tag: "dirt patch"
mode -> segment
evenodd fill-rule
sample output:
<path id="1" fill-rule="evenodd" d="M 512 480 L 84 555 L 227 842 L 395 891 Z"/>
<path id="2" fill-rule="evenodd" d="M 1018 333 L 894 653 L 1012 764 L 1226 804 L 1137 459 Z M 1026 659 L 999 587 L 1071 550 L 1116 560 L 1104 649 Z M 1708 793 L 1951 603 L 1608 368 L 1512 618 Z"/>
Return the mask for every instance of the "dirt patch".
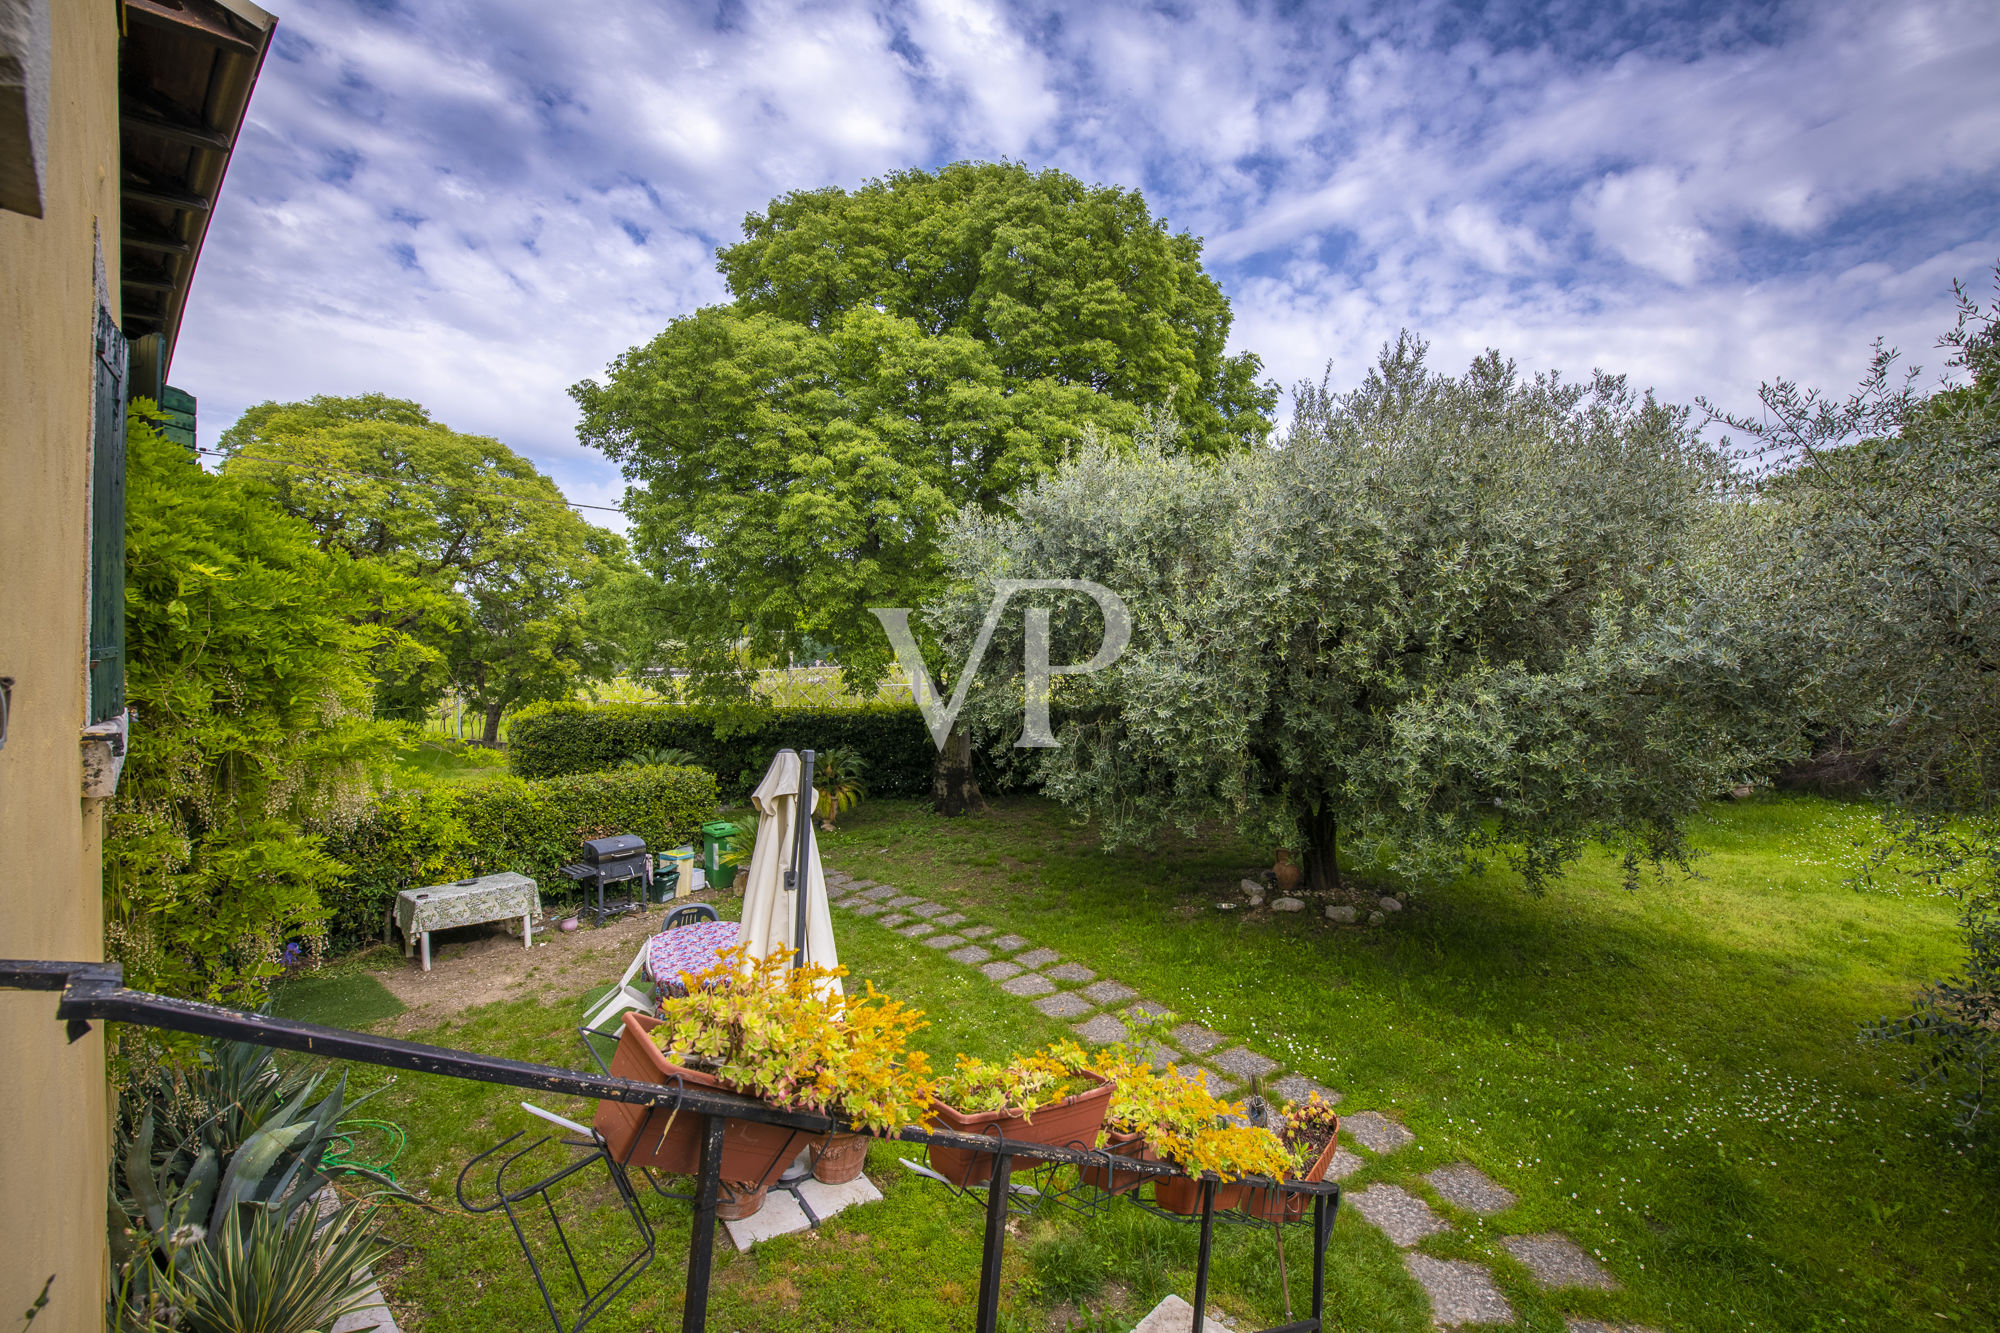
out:
<path id="1" fill-rule="evenodd" d="M 568 935 L 558 930 L 554 917 L 536 926 L 534 947 L 523 949 L 519 933 L 511 933 L 499 922 L 432 933 L 432 971 L 424 973 L 419 957 L 397 958 L 375 976 L 407 1009 L 383 1027 L 397 1036 L 427 1029 L 486 1004 L 550 993 L 578 994 L 619 977 L 643 941 L 661 927 L 662 914 L 657 905 L 649 914 L 618 917 L 601 929 L 585 926 Z M 683 901 L 708 902 L 726 917 L 733 917 L 740 896 L 710 889 Z"/>

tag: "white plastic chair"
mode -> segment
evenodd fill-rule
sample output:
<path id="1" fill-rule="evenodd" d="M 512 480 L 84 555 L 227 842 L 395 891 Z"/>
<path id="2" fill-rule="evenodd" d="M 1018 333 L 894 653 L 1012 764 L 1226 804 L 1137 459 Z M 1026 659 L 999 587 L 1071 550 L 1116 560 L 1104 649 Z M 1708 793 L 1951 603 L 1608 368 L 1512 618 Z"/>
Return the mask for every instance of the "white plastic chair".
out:
<path id="1" fill-rule="evenodd" d="M 644 973 L 650 937 L 638 950 L 630 964 L 614 987 L 591 1008 L 578 1030 L 586 1048 L 604 1072 L 609 1073 L 605 1055 L 599 1049 L 600 1039 L 615 1048 L 624 1012 L 633 1010 L 652 1014 L 656 1001 L 652 992 L 634 983 Z"/>

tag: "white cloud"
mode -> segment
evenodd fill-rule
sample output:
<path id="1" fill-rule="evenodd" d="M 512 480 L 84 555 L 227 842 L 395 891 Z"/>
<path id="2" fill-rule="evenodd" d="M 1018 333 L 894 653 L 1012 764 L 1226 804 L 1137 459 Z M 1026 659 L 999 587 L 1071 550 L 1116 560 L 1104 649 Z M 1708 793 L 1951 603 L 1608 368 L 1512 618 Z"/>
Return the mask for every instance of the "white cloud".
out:
<path id="1" fill-rule="evenodd" d="M 1620 369 L 1670 395 L 1747 404 L 1758 380 L 1782 374 L 1836 387 L 1853 380 L 1877 332 L 1923 355 L 1949 313 L 1948 284 L 2000 259 L 2000 31 L 1987 0 L 1796 4 L 1756 32 L 1736 16 L 1701 22 L 1586 5 L 1566 27 L 1533 10 L 1420 3 L 1365 7 L 1007 5 L 998 0 L 745 0 L 714 11 L 633 1 L 586 10 L 517 0 L 398 9 L 332 0 L 288 5 L 202 259 L 173 378 L 199 396 L 209 438 L 254 400 L 379 390 L 418 398 L 455 426 L 495 434 L 539 460 L 582 502 L 616 498 L 616 471 L 575 442 L 568 386 L 723 291 L 712 253 L 773 196 L 971 156 L 1009 156 L 1144 190 L 1155 213 L 1208 238 L 1206 256 L 1236 306 L 1235 346 L 1257 350 L 1285 383 L 1334 365 L 1346 384 L 1400 326 L 1424 332 L 1443 366 L 1495 345 L 1533 369 Z"/>

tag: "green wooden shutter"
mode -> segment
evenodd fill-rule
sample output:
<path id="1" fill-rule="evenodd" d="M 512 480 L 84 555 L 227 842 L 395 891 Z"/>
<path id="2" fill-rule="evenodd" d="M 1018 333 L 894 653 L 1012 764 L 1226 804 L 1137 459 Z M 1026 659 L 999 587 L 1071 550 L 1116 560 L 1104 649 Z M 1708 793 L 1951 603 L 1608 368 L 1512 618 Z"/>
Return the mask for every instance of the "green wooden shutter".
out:
<path id="1" fill-rule="evenodd" d="M 99 309 L 95 337 L 89 632 L 90 723 L 117 718 L 125 708 L 124 623 L 126 451 L 126 411 L 127 343 L 107 311 Z"/>

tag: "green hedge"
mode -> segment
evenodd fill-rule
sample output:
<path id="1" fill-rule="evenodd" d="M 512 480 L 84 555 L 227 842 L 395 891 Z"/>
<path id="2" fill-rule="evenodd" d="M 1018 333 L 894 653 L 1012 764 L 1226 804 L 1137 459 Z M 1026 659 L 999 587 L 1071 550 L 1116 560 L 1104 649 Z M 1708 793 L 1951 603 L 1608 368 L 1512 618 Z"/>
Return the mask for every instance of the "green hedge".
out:
<path id="1" fill-rule="evenodd" d="M 737 799 L 757 784 L 778 750 L 853 748 L 866 765 L 865 780 L 871 796 L 928 797 L 936 751 L 919 709 L 909 704 L 871 704 L 848 708 L 759 709 L 635 704 L 591 705 L 559 703 L 529 707 L 513 717 L 508 749 L 510 768 L 519 776 L 533 778 L 606 769 L 641 751 L 670 747 L 685 750 L 718 776 L 725 794 Z"/>
<path id="2" fill-rule="evenodd" d="M 651 767 L 530 781 L 517 777 L 397 791 L 378 799 L 354 829 L 329 841 L 326 849 L 348 868 L 340 886 L 323 895 L 329 910 L 329 940 L 336 949 L 383 938 L 388 911 L 399 890 L 510 870 L 534 877 L 547 901 L 569 896 L 572 886 L 557 867 L 576 859 L 580 839 L 629 832 L 643 837 L 650 848 L 662 849 L 697 840 L 701 822 L 712 819 L 718 803 L 717 781 L 708 770 L 686 767 Z"/>

